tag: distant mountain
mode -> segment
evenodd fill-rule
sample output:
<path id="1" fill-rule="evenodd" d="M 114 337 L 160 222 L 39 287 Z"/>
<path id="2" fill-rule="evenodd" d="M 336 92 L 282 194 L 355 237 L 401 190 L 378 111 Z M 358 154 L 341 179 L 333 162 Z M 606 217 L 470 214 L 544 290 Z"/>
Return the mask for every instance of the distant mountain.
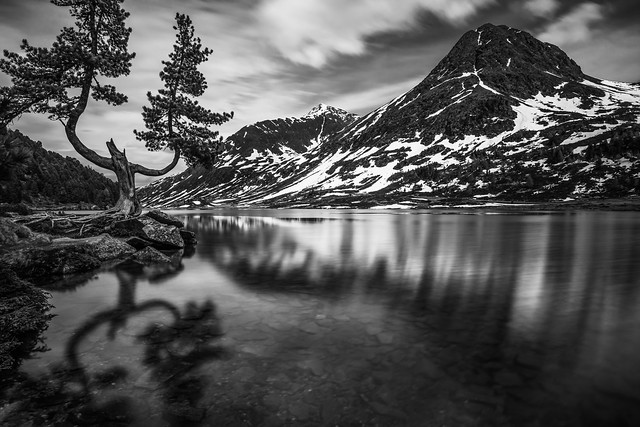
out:
<path id="1" fill-rule="evenodd" d="M 69 204 L 80 204 L 95 205 L 99 207 L 112 206 L 117 198 L 118 192 L 116 184 L 101 174 L 70 157 L 64 157 L 59 154 L 44 149 L 41 142 L 35 142 L 18 131 L 9 130 L 2 150 L 19 151 L 24 154 L 27 160 L 23 166 L 13 168 L 0 176 L 0 202 L 12 203 L 23 202 L 37 206 Z"/>
<path id="2" fill-rule="evenodd" d="M 637 194 L 640 189 L 640 89 L 639 85 L 599 80 L 584 74 L 578 65 L 556 46 L 539 41 L 526 32 L 504 26 L 486 24 L 463 35 L 450 52 L 423 81 L 409 91 L 359 119 L 326 107 L 300 119 L 283 119 L 256 124 L 253 133 L 240 131 L 232 136 L 228 153 L 222 158 L 218 170 L 211 172 L 196 169 L 153 183 L 141 192 L 144 202 L 156 206 L 198 206 L 231 203 L 268 206 L 367 206 L 395 204 L 420 207 L 434 197 L 475 197 L 484 199 L 540 200 Z M 319 117 L 334 124 L 331 128 L 318 132 Z M 296 122 L 300 128 L 292 133 L 284 123 Z"/>
<path id="3" fill-rule="evenodd" d="M 186 205 L 201 206 L 213 203 L 236 203 L 240 200 L 269 196 L 273 189 L 281 185 L 282 178 L 305 172 L 305 164 L 312 159 L 307 158 L 308 153 L 312 153 L 322 142 L 335 137 L 346 126 L 354 122 L 357 116 L 340 109 L 320 104 L 303 117 L 268 120 L 244 127 L 226 140 L 226 149 L 217 167 L 211 170 L 200 168 L 190 169 L 176 176 L 160 180 L 140 189 L 140 198 L 148 204 L 167 206 L 179 206 Z M 149 198 L 154 198 L 155 202 L 149 203 Z"/>

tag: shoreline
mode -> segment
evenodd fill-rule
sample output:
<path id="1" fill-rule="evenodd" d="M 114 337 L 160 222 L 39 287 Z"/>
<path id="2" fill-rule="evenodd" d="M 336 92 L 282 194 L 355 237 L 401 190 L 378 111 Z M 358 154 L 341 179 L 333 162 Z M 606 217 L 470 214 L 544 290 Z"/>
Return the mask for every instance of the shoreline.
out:
<path id="1" fill-rule="evenodd" d="M 338 210 L 375 210 L 414 211 L 465 210 L 503 210 L 511 212 L 535 212 L 550 211 L 555 212 L 578 211 L 640 211 L 640 196 L 632 196 L 627 198 L 582 199 L 570 200 L 535 201 L 520 201 L 495 199 L 482 201 L 474 198 L 462 199 L 439 198 L 428 201 L 424 200 L 420 203 L 416 202 L 394 202 L 363 206 L 359 203 L 354 203 L 354 207 L 344 203 L 333 205 L 321 205 L 317 206 L 298 204 L 288 206 L 249 204 L 234 204 L 175 206 L 152 206 L 144 209 L 157 209 L 165 211 L 213 211 L 223 209 L 271 209 L 275 210 L 300 209 L 325 210 L 333 209 Z"/>

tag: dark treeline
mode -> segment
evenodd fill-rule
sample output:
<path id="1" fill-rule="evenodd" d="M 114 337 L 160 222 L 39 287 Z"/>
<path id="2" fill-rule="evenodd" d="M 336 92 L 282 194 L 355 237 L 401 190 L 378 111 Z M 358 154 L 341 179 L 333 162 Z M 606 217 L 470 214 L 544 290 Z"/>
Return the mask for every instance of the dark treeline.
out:
<path id="1" fill-rule="evenodd" d="M 36 206 L 64 204 L 88 204 L 103 208 L 114 205 L 118 192 L 116 184 L 103 175 L 73 159 L 44 149 L 41 142 L 36 142 L 19 132 L 10 130 L 4 137 L 0 149 L 0 203 L 25 203 Z"/>

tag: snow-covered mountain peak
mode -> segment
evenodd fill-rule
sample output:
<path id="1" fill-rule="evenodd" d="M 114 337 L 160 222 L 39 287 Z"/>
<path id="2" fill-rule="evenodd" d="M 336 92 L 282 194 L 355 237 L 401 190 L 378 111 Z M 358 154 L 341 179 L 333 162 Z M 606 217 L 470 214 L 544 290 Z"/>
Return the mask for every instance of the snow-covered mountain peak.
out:
<path id="1" fill-rule="evenodd" d="M 322 103 L 321 103 L 311 109 L 303 118 L 312 118 L 320 116 L 332 115 L 341 119 L 347 122 L 351 122 L 357 118 L 357 115 L 348 112 L 342 109 L 338 108 Z"/>

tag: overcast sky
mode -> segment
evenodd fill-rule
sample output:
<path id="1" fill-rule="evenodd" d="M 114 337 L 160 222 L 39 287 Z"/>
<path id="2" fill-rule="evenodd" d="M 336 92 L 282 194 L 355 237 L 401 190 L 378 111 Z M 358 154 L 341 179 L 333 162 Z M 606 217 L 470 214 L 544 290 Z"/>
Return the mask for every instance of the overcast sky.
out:
<path id="1" fill-rule="evenodd" d="M 128 23 L 133 29 L 129 50 L 136 52 L 131 75 L 115 82 L 118 88 L 129 96 L 129 103 L 119 107 L 110 107 L 102 103 L 92 103 L 79 123 L 80 134 L 88 146 L 106 156 L 105 141 L 112 137 L 120 148 L 126 148 L 130 160 L 152 167 L 162 167 L 171 160 L 171 152 L 147 152 L 143 144 L 133 138 L 132 129 L 143 129 L 140 111 L 146 100 L 146 92 L 161 88 L 158 72 L 175 39 L 172 28 L 175 12 L 190 14 L 203 43 L 215 51 L 202 69 L 210 86 L 200 103 L 215 111 L 234 111 L 236 118 L 218 129 L 227 137 L 247 124 L 266 119 L 303 115 L 320 102 L 361 114 L 365 114 L 410 89 L 422 80 L 448 52 L 463 33 L 485 23 L 504 24 L 527 31 L 540 39 L 557 45 L 578 63 L 586 74 L 603 79 L 635 82 L 640 81 L 640 2 L 636 0 L 605 0 L 601 1 L 559 0 L 126 0 L 122 6 L 131 13 Z M 0 0 L 0 48 L 18 51 L 20 40 L 26 38 L 34 45 L 49 46 L 61 27 L 72 23 L 65 8 L 54 6 L 47 0 Z M 33 115 L 25 115 L 11 126 L 37 140 L 41 140 L 48 149 L 79 158 L 67 142 L 61 124 Z M 0 84 L 8 85 L 7 77 L 0 75 Z M 148 182 L 144 177 L 138 176 L 139 185 Z M 181 164 L 172 173 L 182 171 L 185 165 Z"/>

